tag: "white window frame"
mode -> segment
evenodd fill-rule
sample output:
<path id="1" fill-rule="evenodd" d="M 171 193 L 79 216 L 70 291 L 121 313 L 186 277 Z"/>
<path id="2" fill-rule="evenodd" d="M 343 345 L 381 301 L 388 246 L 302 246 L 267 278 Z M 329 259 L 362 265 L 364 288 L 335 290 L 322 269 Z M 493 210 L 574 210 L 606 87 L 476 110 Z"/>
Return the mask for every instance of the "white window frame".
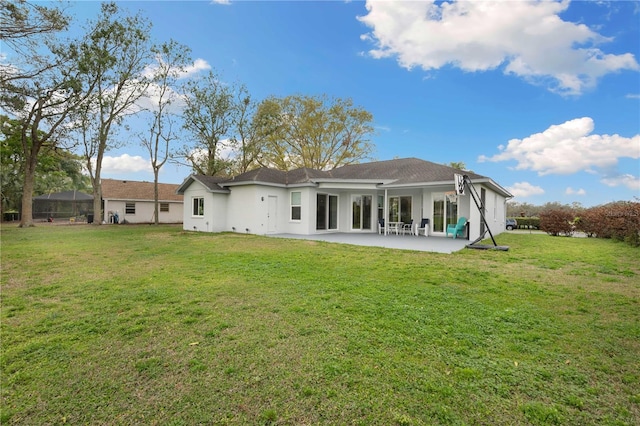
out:
<path id="1" fill-rule="evenodd" d="M 294 222 L 300 222 L 302 219 L 302 191 L 292 191 L 290 194 L 290 220 Z M 294 218 L 294 209 L 297 209 L 298 218 Z M 298 200 L 294 200 L 294 194 L 298 194 Z"/>
<path id="2" fill-rule="evenodd" d="M 204 217 L 205 210 L 204 197 L 192 197 L 192 217 Z M 196 202 L 198 202 L 198 204 L 196 207 Z M 196 210 L 197 207 L 197 212 Z"/>

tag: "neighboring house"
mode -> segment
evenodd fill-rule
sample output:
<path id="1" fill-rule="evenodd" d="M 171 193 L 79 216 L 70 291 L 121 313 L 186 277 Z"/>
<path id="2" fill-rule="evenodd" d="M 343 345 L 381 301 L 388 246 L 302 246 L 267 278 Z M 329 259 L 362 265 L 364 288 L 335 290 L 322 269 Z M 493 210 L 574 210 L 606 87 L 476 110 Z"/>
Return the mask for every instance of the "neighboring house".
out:
<path id="1" fill-rule="evenodd" d="M 513 195 L 488 177 L 415 158 L 408 158 L 343 166 L 330 171 L 323 171 L 304 168 L 288 171 L 261 168 L 230 178 L 219 178 L 192 174 L 179 187 L 177 193 L 183 195 L 185 204 L 183 223 L 184 229 L 211 232 L 231 231 L 255 234 L 268 234 L 285 233 L 306 235 L 330 232 L 378 232 L 378 221 L 383 218 L 388 222 L 398 221 L 420 223 L 422 218 L 429 218 L 429 235 L 445 236 L 446 224 L 455 224 L 462 215 L 469 220 L 469 239 L 474 240 L 484 233 L 479 211 L 467 190 L 463 196 L 455 196 L 454 173 L 466 174 L 472 181 L 485 207 L 485 217 L 493 234 L 497 235 L 505 229 L 506 201 Z"/>
<path id="2" fill-rule="evenodd" d="M 154 183 L 124 180 L 101 179 L 103 211 L 104 215 L 103 220 L 107 223 L 113 223 L 116 215 L 121 223 L 155 223 L 154 194 Z M 158 184 L 159 218 L 159 223 L 181 223 L 183 219 L 183 196 L 176 193 L 179 185 L 173 184 L 163 184 Z"/>

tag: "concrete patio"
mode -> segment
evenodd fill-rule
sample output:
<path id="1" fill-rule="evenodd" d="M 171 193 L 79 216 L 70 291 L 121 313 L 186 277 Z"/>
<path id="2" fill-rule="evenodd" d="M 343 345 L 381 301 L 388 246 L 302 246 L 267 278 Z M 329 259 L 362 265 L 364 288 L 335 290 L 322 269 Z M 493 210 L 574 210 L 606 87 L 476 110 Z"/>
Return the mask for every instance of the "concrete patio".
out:
<path id="1" fill-rule="evenodd" d="M 365 246 L 380 247 L 394 249 L 444 253 L 448 254 L 463 249 L 469 242 L 468 240 L 429 236 L 430 237 L 410 235 L 383 235 L 371 233 L 328 233 L 326 234 L 307 235 L 285 234 L 273 234 L 268 236 L 279 238 L 297 239 L 318 241 Z"/>

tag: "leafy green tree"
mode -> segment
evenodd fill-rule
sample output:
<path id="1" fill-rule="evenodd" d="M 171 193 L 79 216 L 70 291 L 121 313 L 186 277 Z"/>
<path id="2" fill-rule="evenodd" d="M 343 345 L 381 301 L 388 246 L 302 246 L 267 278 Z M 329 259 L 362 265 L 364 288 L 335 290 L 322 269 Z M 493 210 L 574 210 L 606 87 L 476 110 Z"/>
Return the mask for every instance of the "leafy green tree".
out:
<path id="1" fill-rule="evenodd" d="M 90 191 L 90 184 L 87 176 L 82 174 L 82 165 L 81 158 L 67 150 L 55 146 L 51 148 L 47 145 L 39 151 L 34 184 L 33 195 L 76 189 L 83 191 Z M 23 192 L 24 172 L 25 163 L 21 140 L 21 121 L 0 116 L 0 169 L 2 185 L 2 211 L 21 209 L 21 201 Z"/>
<path id="2" fill-rule="evenodd" d="M 188 81 L 185 86 L 185 101 L 186 105 L 183 112 L 184 128 L 191 136 L 191 141 L 185 143 L 179 151 L 178 156 L 186 159 L 195 173 L 212 176 L 227 173 L 232 166 L 229 160 L 222 157 L 222 151 L 226 149 L 232 149 L 234 141 L 231 134 L 238 109 L 234 97 L 234 89 L 220 80 L 213 72 L 209 72 L 204 78 Z"/>
<path id="3" fill-rule="evenodd" d="M 373 115 L 362 108 L 354 106 L 351 99 L 330 98 L 323 96 L 294 95 L 283 98 L 271 97 L 262 102 L 257 111 L 256 122 L 259 126 L 259 134 L 266 142 L 259 159 L 261 164 L 285 170 L 303 167 L 325 170 L 359 162 L 369 157 L 373 148 L 369 138 L 373 131 Z"/>
<path id="4" fill-rule="evenodd" d="M 446 165 L 453 168 L 464 171 L 468 171 L 464 162 L 450 162 L 444 164 Z"/>
<path id="5" fill-rule="evenodd" d="M 265 140 L 260 138 L 259 129 L 255 119 L 257 106 L 244 87 L 237 94 L 237 108 L 234 116 L 235 134 L 233 137 L 233 144 L 236 150 L 234 173 L 244 173 L 259 165 L 258 160 Z"/>
<path id="6" fill-rule="evenodd" d="M 62 19 L 56 25 L 41 31 L 30 29 L 24 30 L 24 39 L 21 46 L 27 46 L 14 58 L 10 58 L 11 66 L 1 67 L 2 107 L 13 117 L 19 121 L 20 138 L 23 166 L 23 188 L 20 227 L 33 226 L 32 207 L 32 198 L 35 186 L 36 170 L 41 149 L 53 149 L 65 141 L 72 126 L 71 113 L 86 97 L 80 82 L 82 71 L 77 65 L 76 51 L 53 36 L 55 31 L 66 26 L 66 19 L 54 12 L 55 19 Z M 8 23 L 19 27 L 24 24 L 24 14 L 14 11 L 2 17 L 14 20 Z M 22 1 L 18 6 L 28 4 Z"/>
<path id="7" fill-rule="evenodd" d="M 139 15 L 131 16 L 122 11 L 115 2 L 102 3 L 101 13 L 97 21 L 89 23 L 89 31 L 77 47 L 79 58 L 78 67 L 83 73 L 85 91 L 91 95 L 83 107 L 78 112 L 77 122 L 81 124 L 81 137 L 84 161 L 92 182 L 95 214 L 100 218 L 101 206 L 101 173 L 103 159 L 106 151 L 119 146 L 115 133 L 126 117 L 139 111 L 136 103 L 144 94 L 150 83 L 144 72 L 151 61 L 150 28 L 148 21 Z M 100 224 L 101 220 L 95 220 L 94 224 Z"/>

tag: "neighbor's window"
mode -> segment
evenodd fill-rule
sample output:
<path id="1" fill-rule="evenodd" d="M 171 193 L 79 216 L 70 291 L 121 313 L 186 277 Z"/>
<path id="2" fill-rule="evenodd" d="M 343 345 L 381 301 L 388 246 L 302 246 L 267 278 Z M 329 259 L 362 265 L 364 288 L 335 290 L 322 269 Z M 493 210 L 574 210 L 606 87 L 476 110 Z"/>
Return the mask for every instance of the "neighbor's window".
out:
<path id="1" fill-rule="evenodd" d="M 291 195 L 291 220 L 301 220 L 301 192 L 292 192 Z"/>
<path id="2" fill-rule="evenodd" d="M 135 215 L 136 210 L 135 207 L 135 203 L 126 203 L 125 206 L 125 214 L 130 215 Z"/>
<path id="3" fill-rule="evenodd" d="M 169 212 L 169 203 L 160 203 L 159 208 L 160 212 Z"/>
<path id="4" fill-rule="evenodd" d="M 192 215 L 195 216 L 204 216 L 204 198 L 202 197 L 195 197 L 197 198 L 193 198 L 193 206 Z"/>

